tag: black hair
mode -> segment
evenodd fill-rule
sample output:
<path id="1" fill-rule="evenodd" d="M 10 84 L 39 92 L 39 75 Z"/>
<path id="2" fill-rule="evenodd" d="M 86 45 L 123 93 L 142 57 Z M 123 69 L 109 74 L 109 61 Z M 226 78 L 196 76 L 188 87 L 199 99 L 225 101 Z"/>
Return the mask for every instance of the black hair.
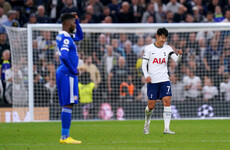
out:
<path id="1" fill-rule="evenodd" d="M 69 13 L 66 13 L 62 15 L 61 18 L 61 22 L 63 23 L 67 20 L 71 19 L 75 19 L 75 16 L 74 15 Z"/>
<path id="2" fill-rule="evenodd" d="M 158 36 L 165 35 L 167 38 L 168 34 L 168 30 L 164 27 L 161 28 L 160 27 L 157 31 L 157 34 Z"/>

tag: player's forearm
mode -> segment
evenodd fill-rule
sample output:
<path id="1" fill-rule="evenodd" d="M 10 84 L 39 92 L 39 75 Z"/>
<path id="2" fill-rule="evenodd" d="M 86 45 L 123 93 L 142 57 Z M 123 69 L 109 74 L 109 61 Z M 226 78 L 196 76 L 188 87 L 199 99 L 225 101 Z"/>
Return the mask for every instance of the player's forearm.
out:
<path id="1" fill-rule="evenodd" d="M 68 52 L 64 50 L 63 49 L 61 53 L 62 59 L 64 63 L 70 70 L 73 74 L 77 75 L 78 73 L 77 69 L 74 67 L 70 61 L 69 57 L 68 56 Z"/>
<path id="2" fill-rule="evenodd" d="M 176 62 L 180 62 L 182 57 L 182 55 L 176 55 L 175 53 L 171 55 L 171 58 Z"/>
<path id="3" fill-rule="evenodd" d="M 149 76 L 147 70 L 147 68 L 148 60 L 144 59 L 142 61 L 142 70 L 145 78 L 147 78 Z"/>
<path id="4" fill-rule="evenodd" d="M 80 20 L 76 19 L 76 30 L 75 37 L 72 39 L 75 41 L 79 41 L 83 39 L 84 37 L 83 36 L 83 32 L 79 23 L 79 21 Z"/>

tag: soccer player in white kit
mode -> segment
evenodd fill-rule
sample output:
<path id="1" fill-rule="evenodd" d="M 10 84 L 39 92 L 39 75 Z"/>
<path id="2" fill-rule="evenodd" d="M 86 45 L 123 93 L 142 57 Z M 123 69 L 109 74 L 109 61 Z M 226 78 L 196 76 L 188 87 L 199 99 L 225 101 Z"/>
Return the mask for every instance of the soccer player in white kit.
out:
<path id="1" fill-rule="evenodd" d="M 149 130 L 151 118 L 152 113 L 156 103 L 156 100 L 159 99 L 163 100 L 164 110 L 163 114 L 164 122 L 164 134 L 175 134 L 175 132 L 170 131 L 169 127 L 171 119 L 171 114 L 172 114 L 170 105 L 171 101 L 171 88 L 169 79 L 167 65 L 169 56 L 170 57 L 176 62 L 180 62 L 182 55 L 182 50 L 176 50 L 178 51 L 178 55 L 174 53 L 173 49 L 168 45 L 164 44 L 167 40 L 168 33 L 167 29 L 163 27 L 164 28 L 159 28 L 157 31 L 156 38 L 156 42 L 146 46 L 144 50 L 144 52 L 142 66 L 143 73 L 145 77 L 147 84 L 148 105 L 146 106 L 145 111 L 145 117 L 144 134 L 149 134 Z M 147 66 L 148 64 L 148 68 L 147 70 Z"/>

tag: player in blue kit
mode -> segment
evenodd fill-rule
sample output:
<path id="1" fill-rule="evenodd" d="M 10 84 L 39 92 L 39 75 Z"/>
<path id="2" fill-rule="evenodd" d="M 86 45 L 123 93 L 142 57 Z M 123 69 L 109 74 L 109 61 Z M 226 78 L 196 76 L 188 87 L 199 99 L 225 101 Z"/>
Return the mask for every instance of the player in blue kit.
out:
<path id="1" fill-rule="evenodd" d="M 78 72 L 77 68 L 78 64 L 78 57 L 77 48 L 74 42 L 79 41 L 83 39 L 83 33 L 81 28 L 79 24 L 78 17 L 76 13 L 71 13 L 73 14 L 63 14 L 61 18 L 62 26 L 62 31 L 57 35 L 56 39 L 58 52 L 61 63 L 57 69 L 56 74 L 56 80 L 59 98 L 60 106 L 62 106 L 61 118 L 62 126 L 62 131 L 61 138 L 59 142 L 63 144 L 79 144 L 82 142 L 80 141 L 74 140 L 74 139 L 70 137 L 69 131 L 71 123 L 71 117 L 73 106 L 73 105 L 78 103 L 78 76 L 77 78 Z M 73 34 L 75 30 L 76 28 L 76 33 L 71 38 L 71 34 Z"/>

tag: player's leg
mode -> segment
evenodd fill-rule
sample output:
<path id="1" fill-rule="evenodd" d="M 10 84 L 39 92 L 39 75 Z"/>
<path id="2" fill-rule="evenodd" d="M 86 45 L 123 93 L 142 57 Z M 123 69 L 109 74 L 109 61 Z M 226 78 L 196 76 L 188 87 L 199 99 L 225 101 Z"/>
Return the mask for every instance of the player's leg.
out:
<path id="1" fill-rule="evenodd" d="M 171 118 L 171 113 L 172 115 L 171 108 L 171 95 L 172 97 L 171 90 L 171 86 L 169 81 L 167 82 L 165 82 L 161 83 L 160 92 L 160 97 L 162 97 L 164 108 L 163 116 L 164 120 L 164 133 L 167 134 L 175 134 L 175 132 L 170 131 L 169 126 L 170 126 Z"/>
<path id="2" fill-rule="evenodd" d="M 144 134 L 149 134 L 149 130 L 150 126 L 151 118 L 153 111 L 153 110 L 155 106 L 156 100 L 148 100 L 148 104 L 145 109 L 145 119 L 144 130 Z"/>
<path id="3" fill-rule="evenodd" d="M 145 109 L 145 119 L 144 130 L 144 134 L 149 134 L 149 130 L 150 126 L 151 118 L 153 111 L 153 110 L 155 107 L 157 97 L 158 85 L 159 84 L 152 84 L 148 83 L 147 88 L 148 104 Z"/>
<path id="4" fill-rule="evenodd" d="M 175 132 L 172 132 L 169 127 L 170 125 L 172 112 L 171 111 L 171 96 L 167 96 L 163 98 L 164 110 L 163 114 L 164 122 L 164 134 L 175 134 Z"/>
<path id="5" fill-rule="evenodd" d="M 70 129 L 72 112 L 74 100 L 74 80 L 73 78 L 66 75 L 62 72 L 60 72 L 56 74 L 58 92 L 60 104 L 62 106 L 61 119 L 62 125 L 62 129 L 60 143 L 65 144 L 79 144 L 82 142 L 73 139 L 70 137 L 69 130 Z"/>

